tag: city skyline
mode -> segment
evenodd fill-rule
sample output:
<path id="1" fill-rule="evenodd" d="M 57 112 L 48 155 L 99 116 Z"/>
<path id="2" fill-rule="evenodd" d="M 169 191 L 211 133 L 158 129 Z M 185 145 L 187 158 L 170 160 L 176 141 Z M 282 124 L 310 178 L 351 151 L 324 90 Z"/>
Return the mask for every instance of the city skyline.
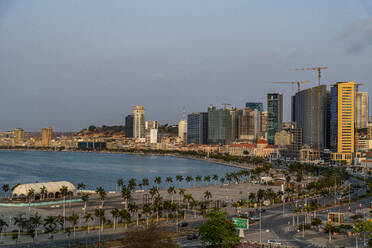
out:
<path id="1" fill-rule="evenodd" d="M 323 74 L 322 83 L 329 85 L 342 81 L 353 81 L 367 84 L 360 91 L 371 92 L 370 57 L 371 52 L 370 39 L 372 7 L 368 1 L 337 1 L 337 3 L 276 1 L 260 2 L 235 1 L 227 3 L 223 1 L 193 1 L 186 3 L 167 1 L 156 3 L 149 1 L 139 3 L 112 1 L 110 5 L 96 1 L 71 1 L 55 2 L 2 0 L 0 4 L 0 80 L 2 87 L 0 95 L 1 113 L 0 131 L 7 131 L 18 127 L 28 131 L 40 131 L 42 127 L 51 126 L 57 131 L 78 131 L 91 125 L 122 125 L 126 115 L 130 114 L 135 105 L 140 104 L 145 106 L 148 119 L 175 125 L 182 117 L 182 110 L 185 105 L 188 113 L 206 111 L 210 104 L 219 105 L 226 102 L 243 109 L 246 102 L 263 102 L 266 108 L 265 98 L 268 92 L 282 92 L 284 100 L 284 121 L 290 121 L 290 97 L 296 92 L 294 86 L 263 84 L 270 81 L 309 80 L 313 82 L 302 88 L 316 87 L 316 72 L 291 72 L 291 68 L 314 66 L 329 66 Z"/>

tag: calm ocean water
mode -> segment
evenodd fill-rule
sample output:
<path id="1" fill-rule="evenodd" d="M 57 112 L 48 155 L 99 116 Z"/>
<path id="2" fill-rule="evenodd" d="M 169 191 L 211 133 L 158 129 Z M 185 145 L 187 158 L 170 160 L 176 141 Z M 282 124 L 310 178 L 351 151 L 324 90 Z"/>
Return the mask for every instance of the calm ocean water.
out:
<path id="1" fill-rule="evenodd" d="M 55 181 L 66 180 L 76 185 L 80 182 L 84 182 L 87 186 L 87 189 L 94 189 L 99 186 L 103 187 L 107 190 L 114 190 L 116 182 L 118 178 L 123 178 L 125 183 L 131 178 L 136 178 L 138 184 L 144 177 L 148 178 L 152 183 L 156 176 L 162 177 L 162 181 L 165 182 L 166 176 L 172 176 L 176 186 L 178 185 L 175 179 L 175 175 L 182 175 L 184 178 L 189 175 L 194 177 L 198 175 L 203 176 L 216 174 L 223 177 L 227 172 L 237 171 L 237 169 L 231 167 L 203 161 L 163 156 L 147 156 L 120 154 L 59 152 L 19 151 L 0 151 L 0 184 L 10 184 L 11 187 L 18 183 L 25 183 Z M 187 187 L 186 182 L 180 187 Z M 163 188 L 168 186 L 163 183 Z"/>

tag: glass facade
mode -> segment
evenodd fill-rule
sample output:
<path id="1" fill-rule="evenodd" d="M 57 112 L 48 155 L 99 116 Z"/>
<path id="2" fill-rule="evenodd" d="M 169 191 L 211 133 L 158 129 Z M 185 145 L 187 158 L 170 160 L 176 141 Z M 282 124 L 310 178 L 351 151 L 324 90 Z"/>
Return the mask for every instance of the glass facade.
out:
<path id="1" fill-rule="evenodd" d="M 247 102 L 246 105 L 246 107 L 251 109 L 253 112 L 253 110 L 257 110 L 261 112 L 263 112 L 264 108 L 263 110 L 263 103 L 257 102 Z"/>
<path id="2" fill-rule="evenodd" d="M 193 143 L 198 144 L 207 144 L 208 130 L 208 113 L 204 112 L 199 112 L 201 113 L 193 113 L 188 115 L 187 118 L 187 143 L 189 144 Z"/>
<path id="3" fill-rule="evenodd" d="M 226 108 L 222 109 L 217 109 L 213 106 L 208 107 L 208 144 L 229 144 L 231 140 L 231 133 L 232 135 L 231 126 L 232 122 L 231 121 L 230 109 Z"/>
<path id="4" fill-rule="evenodd" d="M 330 143 L 331 149 L 333 152 L 337 152 L 338 129 L 338 90 L 337 86 L 332 86 L 331 89 L 330 109 Z"/>
<path id="5" fill-rule="evenodd" d="M 283 113 L 283 95 L 280 93 L 270 93 L 267 95 L 268 117 L 268 143 L 270 144 L 274 144 L 274 138 L 276 133 L 280 131 L 281 131 L 282 127 Z"/>
<path id="6" fill-rule="evenodd" d="M 297 92 L 293 98 L 292 96 L 292 120 L 296 125 L 297 128 L 301 128 L 303 131 L 303 144 L 308 145 L 313 148 L 318 148 L 318 108 L 320 113 L 319 115 L 320 119 L 319 126 L 320 135 L 319 144 L 321 149 L 327 148 L 327 104 L 328 100 L 326 87 L 325 85 L 321 85 Z M 318 91 L 320 92 L 320 108 L 317 107 L 319 106 Z"/>
<path id="7" fill-rule="evenodd" d="M 125 136 L 128 138 L 133 138 L 133 132 L 134 116 L 132 115 L 128 115 L 127 117 L 126 115 L 125 122 Z"/>

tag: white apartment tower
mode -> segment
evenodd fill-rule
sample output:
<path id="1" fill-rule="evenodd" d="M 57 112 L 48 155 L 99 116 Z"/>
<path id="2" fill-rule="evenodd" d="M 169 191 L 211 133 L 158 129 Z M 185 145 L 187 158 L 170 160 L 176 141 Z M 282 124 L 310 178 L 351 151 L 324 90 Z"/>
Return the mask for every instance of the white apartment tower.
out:
<path id="1" fill-rule="evenodd" d="M 355 103 L 356 105 L 356 125 L 358 129 L 368 128 L 369 109 L 369 105 L 368 92 L 358 92 L 357 95 Z"/>
<path id="2" fill-rule="evenodd" d="M 178 137 L 182 138 L 182 141 L 186 141 L 187 135 L 187 120 L 181 120 L 178 125 Z"/>
<path id="3" fill-rule="evenodd" d="M 145 138 L 145 110 L 143 106 L 137 105 L 133 110 L 133 114 L 134 118 L 133 123 L 133 130 L 134 138 Z"/>

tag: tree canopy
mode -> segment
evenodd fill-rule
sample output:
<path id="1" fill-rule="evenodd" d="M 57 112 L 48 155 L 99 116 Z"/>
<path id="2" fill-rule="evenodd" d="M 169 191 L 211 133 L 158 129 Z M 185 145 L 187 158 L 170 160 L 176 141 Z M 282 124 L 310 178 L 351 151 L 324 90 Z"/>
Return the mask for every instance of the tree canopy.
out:
<path id="1" fill-rule="evenodd" d="M 227 214 L 219 212 L 211 212 L 206 215 L 207 221 L 206 223 L 202 225 L 199 229 L 199 234 L 201 238 L 202 244 L 209 247 L 233 247 L 237 245 L 240 241 L 235 228 L 235 225 L 226 218 Z"/>

